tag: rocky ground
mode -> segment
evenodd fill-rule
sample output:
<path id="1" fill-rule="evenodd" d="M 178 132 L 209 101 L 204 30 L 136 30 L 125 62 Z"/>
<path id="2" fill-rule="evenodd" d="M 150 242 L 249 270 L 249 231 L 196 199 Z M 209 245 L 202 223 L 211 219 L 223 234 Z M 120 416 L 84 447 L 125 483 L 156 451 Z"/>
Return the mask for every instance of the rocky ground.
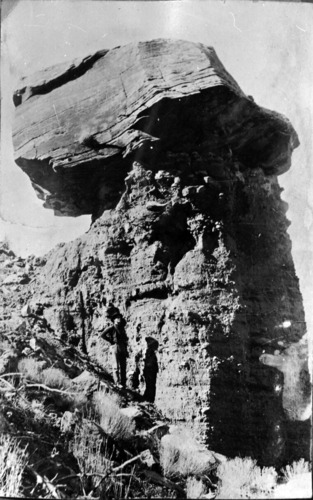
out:
<path id="1" fill-rule="evenodd" d="M 6 244 L 2 244 L 0 251 L 1 296 L 3 307 L 1 320 L 0 367 L 0 394 L 1 402 L 0 423 L 1 441 L 0 492 L 4 497 L 17 496 L 36 498 L 145 498 L 156 497 L 179 498 L 235 498 L 234 494 L 244 498 L 284 498 L 288 489 L 288 498 L 306 494 L 310 487 L 309 464 L 301 461 L 279 477 L 274 468 L 260 468 L 250 459 L 229 460 L 224 456 L 209 450 L 196 439 L 195 427 L 170 420 L 153 404 L 145 402 L 139 391 L 119 388 L 113 383 L 109 364 L 105 367 L 79 348 L 69 344 L 57 336 L 39 309 L 35 315 L 30 312 L 31 295 L 28 286 L 45 265 L 45 259 L 16 257 Z"/>
<path id="2" fill-rule="evenodd" d="M 27 453 L 27 462 L 19 492 L 24 496 L 62 498 L 104 495 L 109 496 L 151 496 L 173 497 L 186 495 L 186 472 L 181 477 L 167 478 L 160 464 L 160 448 L 163 436 L 175 437 L 179 429 L 163 416 L 154 404 L 145 402 L 139 392 L 118 388 L 114 383 L 110 374 L 78 349 L 58 338 L 43 316 L 33 316 L 21 306 L 29 300 L 29 294 L 24 285 L 31 282 L 44 264 L 44 260 L 36 258 L 20 259 L 3 244 L 0 250 L 3 309 L 1 327 L 0 361 L 1 421 L 2 444 L 5 449 L 5 435 L 14 438 Z M 193 453 L 197 456 L 203 473 L 213 472 L 222 457 L 193 442 Z M 3 480 L 0 487 L 5 488 Z"/>
<path id="3" fill-rule="evenodd" d="M 191 419 L 176 418 L 183 409 L 170 404 L 173 419 L 167 418 L 155 405 L 145 402 L 139 391 L 118 388 L 113 382 L 109 360 L 95 354 L 99 347 L 93 351 L 86 341 L 88 355 L 75 335 L 71 342 L 56 333 L 38 307 L 31 285 L 46 265 L 46 259 L 31 257 L 24 259 L 17 257 L 4 243 L 0 250 L 0 263 L 2 304 L 0 356 L 1 438 L 3 464 L 11 460 L 19 464 L 17 450 L 24 450 L 23 475 L 14 478 L 15 489 L 8 486 L 8 474 L 0 474 L 0 492 L 5 496 L 19 495 L 37 498 L 131 498 L 135 497 L 202 498 L 233 498 L 234 491 L 246 498 L 259 498 L 261 494 L 271 498 L 283 498 L 286 477 L 278 475 L 274 468 L 260 468 L 250 459 L 231 460 L 201 444 L 201 417 L 197 424 Z M 310 488 L 309 464 L 304 462 L 288 479 L 288 496 L 290 491 L 289 483 L 294 485 L 294 497 Z M 45 309 L 51 307 L 47 301 L 41 301 Z M 31 310 L 40 314 L 31 314 Z"/>

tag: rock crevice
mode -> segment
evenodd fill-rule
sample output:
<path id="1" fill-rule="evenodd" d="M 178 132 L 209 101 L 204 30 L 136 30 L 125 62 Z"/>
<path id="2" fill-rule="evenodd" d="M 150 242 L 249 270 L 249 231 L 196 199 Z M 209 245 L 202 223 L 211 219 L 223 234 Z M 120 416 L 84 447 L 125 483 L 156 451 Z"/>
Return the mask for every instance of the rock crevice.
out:
<path id="1" fill-rule="evenodd" d="M 13 100 L 16 107 L 20 105 L 33 96 L 46 94 L 53 91 L 53 90 L 66 84 L 67 83 L 80 77 L 90 69 L 95 62 L 106 54 L 109 50 L 102 50 L 91 56 L 75 60 L 69 67 L 67 63 L 43 70 L 36 75 L 36 79 L 33 80 L 26 77 L 21 80 L 20 88 L 16 90 L 13 96 Z"/>

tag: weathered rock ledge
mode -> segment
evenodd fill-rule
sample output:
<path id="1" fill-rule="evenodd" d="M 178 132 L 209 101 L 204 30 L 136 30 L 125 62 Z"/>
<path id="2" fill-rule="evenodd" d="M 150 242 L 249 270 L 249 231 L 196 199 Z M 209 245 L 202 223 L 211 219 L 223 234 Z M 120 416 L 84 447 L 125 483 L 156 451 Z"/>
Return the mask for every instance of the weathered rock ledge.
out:
<path id="1" fill-rule="evenodd" d="M 310 423 L 307 412 L 310 396 L 304 314 L 299 286 L 292 259 L 285 204 L 281 199 L 277 175 L 289 169 L 292 150 L 298 145 L 297 135 L 286 118 L 257 106 L 250 97 L 246 97 L 218 60 L 213 49 L 189 42 L 158 40 L 113 49 L 67 67 L 50 69 L 24 82 L 20 96 L 16 95 L 16 118 L 14 133 L 16 161 L 30 177 L 37 192 L 57 214 L 93 213 L 93 223 L 88 233 L 71 243 L 58 246 L 46 256 L 44 266 L 37 270 L 31 282 L 15 285 L 15 292 L 22 301 L 45 303 L 45 316 L 56 337 L 81 349 L 105 368 L 108 364 L 106 346 L 97 336 L 107 301 L 112 299 L 126 317 L 130 348 L 130 369 L 137 350 L 145 344 L 145 336 L 153 335 L 160 343 L 157 404 L 168 416 L 198 423 L 204 440 L 211 449 L 228 456 L 249 455 L 266 465 L 279 464 L 309 455 Z"/>
<path id="2" fill-rule="evenodd" d="M 224 178 L 221 157 L 238 158 L 242 169 L 260 167 L 268 174 L 279 174 L 289 169 L 291 152 L 298 144 L 297 135 L 285 117 L 256 105 L 251 97 L 245 95 L 220 62 L 213 48 L 185 41 L 155 40 L 102 51 L 82 60 L 49 68 L 23 80 L 13 99 L 17 107 L 13 136 L 16 162 L 30 177 L 38 196 L 58 215 L 98 214 L 105 209 L 114 207 L 124 187 L 124 179 L 135 158 L 147 163 L 151 169 L 172 168 L 190 172 L 199 169 L 199 154 L 202 161 L 201 169 L 215 178 Z M 189 157 L 173 166 L 171 155 L 185 152 Z"/>

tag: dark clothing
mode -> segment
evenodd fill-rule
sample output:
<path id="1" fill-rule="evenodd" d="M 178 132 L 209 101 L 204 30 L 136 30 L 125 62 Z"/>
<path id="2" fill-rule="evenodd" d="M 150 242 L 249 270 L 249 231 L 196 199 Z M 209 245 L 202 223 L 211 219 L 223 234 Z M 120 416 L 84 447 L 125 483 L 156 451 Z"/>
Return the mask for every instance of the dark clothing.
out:
<path id="1" fill-rule="evenodd" d="M 147 373 L 153 373 L 157 374 L 158 372 L 158 362 L 156 354 L 154 349 L 148 348 L 146 351 L 144 363 L 144 375 Z"/>
<path id="2" fill-rule="evenodd" d="M 124 345 L 126 348 L 127 351 L 128 338 L 126 334 L 125 329 L 122 327 L 118 328 L 118 327 L 114 325 L 105 329 L 101 334 L 102 337 L 113 345 L 113 344 L 120 345 Z"/>
<path id="3" fill-rule="evenodd" d="M 131 389 L 136 390 L 139 388 L 142 377 L 142 352 L 140 349 L 135 355 L 135 367 L 134 371 L 130 373 L 129 379 L 130 387 Z"/>
<path id="4" fill-rule="evenodd" d="M 101 335 L 104 339 L 110 342 L 113 347 L 112 351 L 113 359 L 113 374 L 115 383 L 120 384 L 124 387 L 126 386 L 126 368 L 128 353 L 127 349 L 128 339 L 125 331 L 123 327 L 118 327 L 114 325 L 104 330 L 104 331 Z"/>
<path id="5" fill-rule="evenodd" d="M 136 369 L 130 374 L 129 379 L 130 388 L 134 390 L 136 390 L 139 388 L 140 380 L 140 371 L 138 367 L 136 367 Z"/>
<path id="6" fill-rule="evenodd" d="M 134 390 L 135 391 L 139 388 L 140 382 L 140 378 L 141 373 L 140 370 L 140 366 L 137 365 L 134 371 L 130 374 L 129 379 L 130 388 Z"/>
<path id="7" fill-rule="evenodd" d="M 120 346 L 115 344 L 112 351 L 113 359 L 113 374 L 114 380 L 116 384 L 121 384 L 124 388 L 126 385 L 126 376 L 127 354 L 127 350 Z"/>
<path id="8" fill-rule="evenodd" d="M 144 398 L 148 401 L 152 403 L 155 401 L 156 389 L 156 384 L 158 369 L 158 363 L 154 348 L 148 348 L 145 357 L 143 374 L 144 376 L 146 387 L 144 395 Z"/>
<path id="9" fill-rule="evenodd" d="M 156 394 L 156 384 L 157 374 L 150 373 L 146 373 L 144 377 L 145 377 L 145 382 L 146 386 L 144 394 L 144 399 L 149 402 L 154 403 Z"/>

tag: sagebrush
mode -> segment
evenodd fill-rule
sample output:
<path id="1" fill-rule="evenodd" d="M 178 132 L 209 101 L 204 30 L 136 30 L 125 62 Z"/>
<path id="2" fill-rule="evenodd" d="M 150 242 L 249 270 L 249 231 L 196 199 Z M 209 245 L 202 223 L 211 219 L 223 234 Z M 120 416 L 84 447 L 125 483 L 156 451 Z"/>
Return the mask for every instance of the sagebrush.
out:
<path id="1" fill-rule="evenodd" d="M 42 370 L 42 365 L 36 360 L 32 358 L 23 358 L 19 361 L 18 366 L 18 371 L 22 374 L 28 379 L 33 382 L 38 382 L 40 378 L 40 374 Z"/>
<path id="2" fill-rule="evenodd" d="M 93 492 L 99 494 L 101 498 L 109 498 L 124 499 L 128 498 L 130 488 L 134 473 L 134 468 L 130 474 L 116 474 L 114 471 L 114 463 L 105 438 L 100 437 L 96 434 L 86 432 L 84 428 L 76 426 L 73 439 L 71 443 L 71 449 L 77 460 L 80 471 L 80 478 L 84 495 L 88 495 L 93 496 Z"/>
<path id="3" fill-rule="evenodd" d="M 25 378 L 32 382 L 41 383 L 48 386 L 52 388 L 65 389 L 69 387 L 71 383 L 71 381 L 64 371 L 58 368 L 54 367 L 43 368 L 43 362 L 40 362 L 35 359 L 31 358 L 22 358 L 18 364 L 18 371 L 23 374 Z"/>
<path id="4" fill-rule="evenodd" d="M 306 461 L 303 458 L 298 461 L 294 461 L 291 465 L 287 465 L 282 471 L 285 479 L 289 480 L 296 476 L 301 474 L 305 474 L 310 472 L 312 468 L 310 463 Z"/>
<path id="5" fill-rule="evenodd" d="M 228 499 L 269 498 L 276 484 L 277 473 L 273 467 L 268 467 L 261 468 L 256 465 L 256 461 L 248 457 L 243 458 L 237 457 L 220 463 L 217 469 L 217 474 L 219 481 L 216 499 Z"/>
<path id="6" fill-rule="evenodd" d="M 50 367 L 43 370 L 40 375 L 40 382 L 52 388 L 66 389 L 71 385 L 71 381 L 64 371 L 58 368 Z"/>
<path id="7" fill-rule="evenodd" d="M 196 477 L 192 476 L 191 476 L 187 478 L 186 485 L 186 492 L 187 498 L 197 499 L 201 499 L 206 493 L 207 495 L 207 489 L 205 485 L 201 479 L 197 479 Z"/>
<path id="8" fill-rule="evenodd" d="M 71 445 L 71 449 L 77 460 L 81 473 L 84 475 L 106 473 L 111 467 L 111 458 L 107 450 L 106 442 L 98 437 L 95 438 L 93 434 L 85 432 L 86 430 L 76 425 L 74 436 Z M 103 446 L 105 451 L 102 453 Z"/>
<path id="9" fill-rule="evenodd" d="M 161 440 L 160 451 L 160 462 L 165 475 L 170 477 L 174 476 L 203 475 L 210 471 L 212 467 L 212 461 L 208 451 L 202 448 L 194 438 L 189 430 L 183 427 L 178 429 L 175 433 L 166 436 Z"/>
<path id="10" fill-rule="evenodd" d="M 28 460 L 28 456 L 26 448 L 21 448 L 19 442 L 13 437 L 9 435 L 0 435 L 0 497 L 22 497 L 21 489 L 22 481 L 22 476 Z"/>
<path id="11" fill-rule="evenodd" d="M 94 395 L 93 399 L 100 419 L 100 424 L 104 431 L 114 439 L 121 441 L 126 441 L 132 438 L 135 431 L 135 426 L 133 421 L 127 416 L 121 413 L 119 405 L 118 399 L 101 391 L 97 391 Z"/>

